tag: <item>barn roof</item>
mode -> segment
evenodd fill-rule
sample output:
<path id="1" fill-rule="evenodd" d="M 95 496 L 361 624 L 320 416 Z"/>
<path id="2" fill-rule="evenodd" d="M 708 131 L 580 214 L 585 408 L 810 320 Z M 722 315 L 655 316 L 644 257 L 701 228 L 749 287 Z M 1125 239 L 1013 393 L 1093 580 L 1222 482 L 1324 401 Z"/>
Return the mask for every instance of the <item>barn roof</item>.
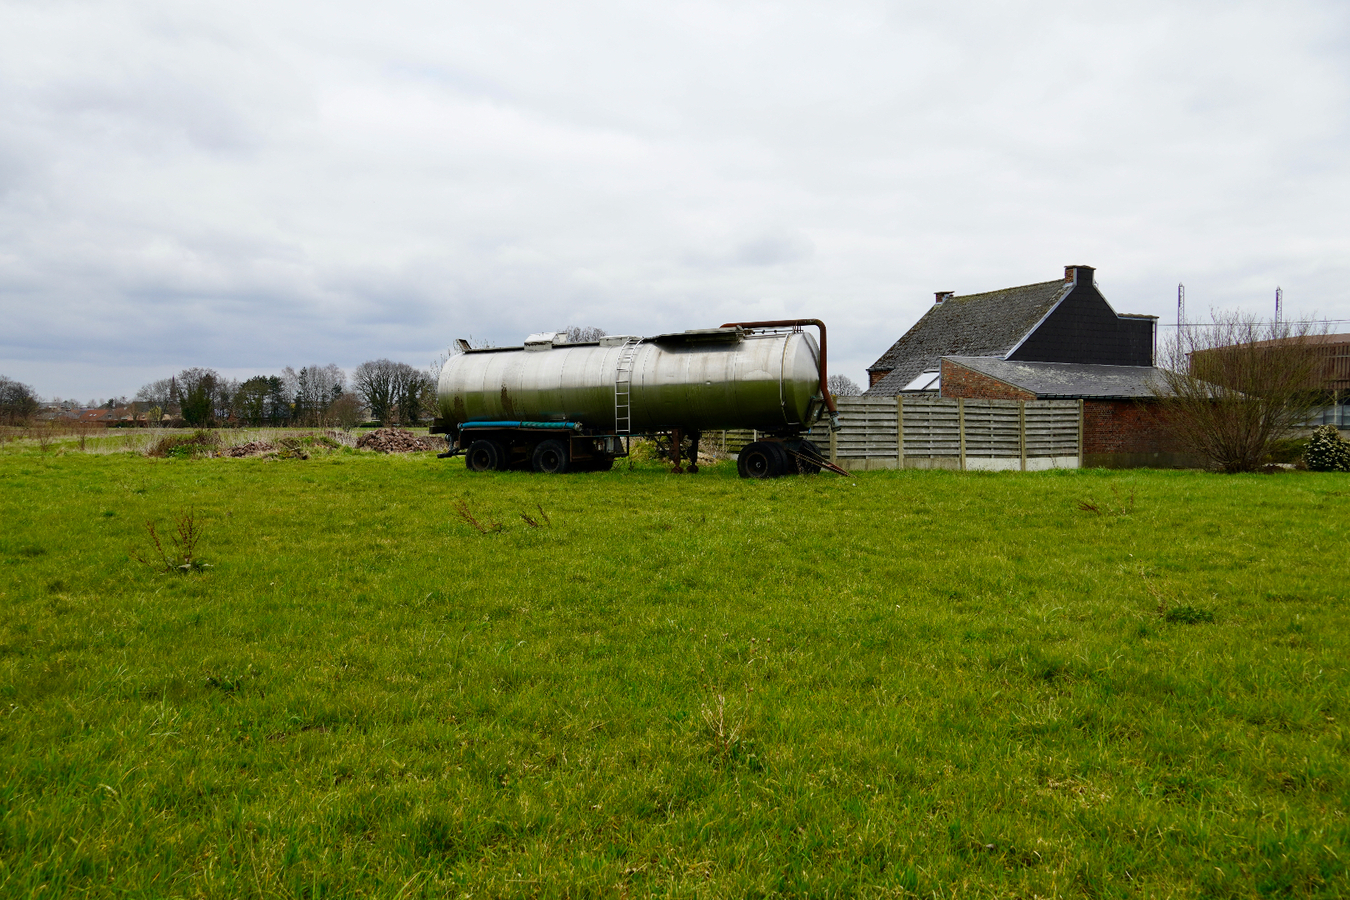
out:
<path id="1" fill-rule="evenodd" d="M 937 371 L 941 357 L 955 353 L 970 356 L 1005 356 L 1075 287 L 1073 281 L 1056 280 L 983 293 L 962 296 L 946 295 L 942 301 L 933 305 L 917 323 L 868 369 L 890 371 L 872 388 L 872 392 L 885 396 L 896 394 L 924 371 Z"/>
<path id="2" fill-rule="evenodd" d="M 1155 367 L 1043 362 L 1014 362 L 995 357 L 961 357 L 947 355 L 946 359 L 956 364 L 1036 394 L 1038 399 L 1147 399 L 1156 396 L 1152 387 L 1163 385 L 1160 369 Z"/>

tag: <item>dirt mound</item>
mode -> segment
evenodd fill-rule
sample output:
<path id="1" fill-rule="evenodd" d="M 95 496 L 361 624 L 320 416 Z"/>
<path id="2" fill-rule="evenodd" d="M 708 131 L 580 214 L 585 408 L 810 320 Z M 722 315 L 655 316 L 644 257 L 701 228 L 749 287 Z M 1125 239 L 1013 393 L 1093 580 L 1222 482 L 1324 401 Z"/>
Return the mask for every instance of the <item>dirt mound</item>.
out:
<path id="1" fill-rule="evenodd" d="M 357 441 L 356 446 L 361 449 L 365 449 L 383 453 L 402 453 L 432 451 L 443 451 L 447 446 L 445 440 L 438 436 L 420 436 L 406 430 L 389 428 L 381 428 L 361 436 Z"/>
<path id="2" fill-rule="evenodd" d="M 269 441 L 257 440 L 229 448 L 221 454 L 226 457 L 237 458 L 260 456 L 277 451 L 276 445 Z"/>

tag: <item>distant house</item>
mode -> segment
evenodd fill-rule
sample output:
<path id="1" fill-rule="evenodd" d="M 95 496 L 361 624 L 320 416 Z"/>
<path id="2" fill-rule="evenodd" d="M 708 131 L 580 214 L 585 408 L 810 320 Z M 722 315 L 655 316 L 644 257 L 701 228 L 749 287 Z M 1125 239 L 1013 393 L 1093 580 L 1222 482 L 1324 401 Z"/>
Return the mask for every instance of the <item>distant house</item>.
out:
<path id="1" fill-rule="evenodd" d="M 937 292 L 934 305 L 869 368 L 869 389 L 865 396 L 882 397 L 918 390 L 937 392 L 943 356 L 990 357 L 1005 360 L 1150 367 L 1154 364 L 1156 317 L 1116 313 L 1094 283 L 1094 268 L 1086 266 L 1066 266 L 1063 279 L 971 295 Z"/>

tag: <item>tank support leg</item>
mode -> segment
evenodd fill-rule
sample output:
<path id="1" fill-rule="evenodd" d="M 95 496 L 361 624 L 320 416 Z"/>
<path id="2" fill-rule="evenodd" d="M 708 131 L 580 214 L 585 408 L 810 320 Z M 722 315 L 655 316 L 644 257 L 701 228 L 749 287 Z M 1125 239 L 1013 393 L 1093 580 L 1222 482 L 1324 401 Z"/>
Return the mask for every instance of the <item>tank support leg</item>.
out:
<path id="1" fill-rule="evenodd" d="M 678 428 L 672 430 L 671 435 L 671 448 L 673 467 L 672 474 L 683 474 L 684 470 L 681 464 L 681 456 L 682 430 Z"/>
<path id="2" fill-rule="evenodd" d="M 699 470 L 698 461 L 699 444 L 701 436 L 701 432 L 697 431 L 691 431 L 690 435 L 691 439 L 691 446 L 689 454 L 690 464 L 686 471 L 691 474 L 697 474 Z"/>

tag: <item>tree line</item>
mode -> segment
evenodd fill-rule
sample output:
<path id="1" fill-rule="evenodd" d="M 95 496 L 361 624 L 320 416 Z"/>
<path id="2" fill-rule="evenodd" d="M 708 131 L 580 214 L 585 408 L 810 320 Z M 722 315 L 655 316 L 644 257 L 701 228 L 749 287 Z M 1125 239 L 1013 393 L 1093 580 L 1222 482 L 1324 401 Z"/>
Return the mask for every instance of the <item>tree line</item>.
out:
<path id="1" fill-rule="evenodd" d="M 88 408 L 130 408 L 135 416 L 150 425 L 182 424 L 198 428 L 216 425 L 339 427 L 349 428 L 369 420 L 384 425 L 418 425 L 436 415 L 436 383 L 444 362 L 464 348 L 486 348 L 494 346 L 490 341 L 470 339 L 454 344 L 425 370 L 384 358 L 363 362 L 348 373 L 335 364 L 302 366 L 298 371 L 288 366 L 276 375 L 258 375 L 243 380 L 227 378 L 212 368 L 192 367 L 142 386 L 131 400 L 123 396 L 87 403 Z M 36 417 L 42 404 L 31 386 L 0 375 L 0 425 L 21 425 Z M 565 331 L 570 342 L 593 341 L 607 334 L 602 328 L 570 326 Z M 82 406 L 75 401 L 56 402 L 73 407 Z"/>
<path id="2" fill-rule="evenodd" d="M 435 414 L 435 381 L 430 373 L 401 362 L 382 359 L 361 363 L 349 375 L 335 364 L 306 366 L 296 370 L 288 366 L 277 375 L 258 375 L 242 380 L 226 378 L 211 368 L 189 367 L 173 376 L 148 383 L 136 393 L 135 404 L 151 425 L 177 418 L 194 427 L 229 424 L 256 426 L 338 426 L 349 428 L 369 419 L 384 424 L 417 425 Z"/>

